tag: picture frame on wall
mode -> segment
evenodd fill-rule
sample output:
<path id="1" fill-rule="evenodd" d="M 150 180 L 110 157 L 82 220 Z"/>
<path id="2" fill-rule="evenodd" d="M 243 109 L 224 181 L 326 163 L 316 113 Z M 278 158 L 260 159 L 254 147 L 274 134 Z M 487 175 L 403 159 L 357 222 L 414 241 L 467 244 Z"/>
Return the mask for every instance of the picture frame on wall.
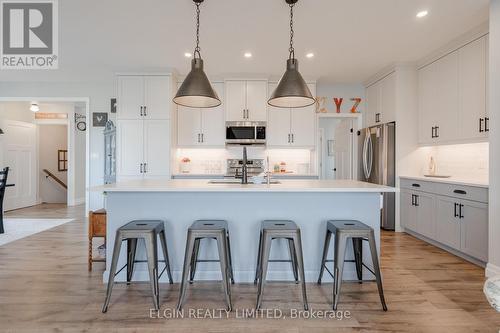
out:
<path id="1" fill-rule="evenodd" d="M 93 127 L 105 127 L 106 124 L 108 120 L 108 113 L 104 112 L 94 112 L 93 115 Z"/>

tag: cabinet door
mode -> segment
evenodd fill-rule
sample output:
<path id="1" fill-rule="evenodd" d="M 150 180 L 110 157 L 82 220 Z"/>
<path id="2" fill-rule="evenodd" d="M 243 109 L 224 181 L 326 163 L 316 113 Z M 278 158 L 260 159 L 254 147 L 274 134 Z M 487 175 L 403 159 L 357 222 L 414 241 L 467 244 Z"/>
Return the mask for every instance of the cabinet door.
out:
<path id="1" fill-rule="evenodd" d="M 380 104 L 380 90 L 379 83 L 376 83 L 366 88 L 366 108 L 364 116 L 364 127 L 370 127 L 376 124 L 375 119 L 376 121 L 376 114 L 379 113 L 380 107 L 379 102 Z"/>
<path id="2" fill-rule="evenodd" d="M 142 76 L 118 76 L 118 101 L 117 119 L 142 119 L 141 112 L 141 108 L 144 104 L 144 81 Z"/>
<path id="3" fill-rule="evenodd" d="M 401 217 L 401 222 L 405 229 L 408 229 L 413 231 L 417 231 L 416 209 L 413 204 L 413 197 L 412 199 L 413 192 L 402 190 L 401 192 L 400 205 L 401 203 L 400 211 Z"/>
<path id="4" fill-rule="evenodd" d="M 147 164 L 145 171 L 145 177 L 163 177 L 168 178 L 170 175 L 170 134 L 171 132 L 169 120 L 146 120 L 144 123 L 144 150 L 145 154 L 144 159 Z"/>
<path id="5" fill-rule="evenodd" d="M 177 131 L 177 138 L 179 147 L 186 147 L 199 145 L 201 142 L 201 113 L 200 109 L 178 106 L 177 121 L 178 126 Z"/>
<path id="6" fill-rule="evenodd" d="M 231 121 L 246 121 L 246 81 L 225 81 L 225 98 L 226 120 Z"/>
<path id="7" fill-rule="evenodd" d="M 143 125 L 143 120 L 118 120 L 117 125 L 117 178 L 133 178 L 142 177 L 141 169 L 141 165 L 144 161 L 143 149 L 144 145 L 144 138 L 143 134 L 144 130 Z"/>
<path id="8" fill-rule="evenodd" d="M 436 221 L 436 240 L 455 249 L 460 250 L 460 219 L 454 215 L 459 211 L 455 209 L 457 201 L 456 199 L 441 196 L 437 196 L 436 199 L 437 210 Z"/>
<path id="9" fill-rule="evenodd" d="M 316 118 L 315 105 L 303 108 L 291 108 L 291 142 L 293 146 L 300 147 L 311 147 L 315 146 L 316 130 Z M 313 85 L 308 85 L 314 97 L 315 93 L 315 88 Z"/>
<path id="10" fill-rule="evenodd" d="M 146 113 L 145 119 L 170 119 L 170 113 L 172 101 L 171 91 L 172 93 L 171 80 L 171 76 L 144 76 L 145 96 L 145 104 L 146 108 L 145 115 Z"/>
<path id="11" fill-rule="evenodd" d="M 488 136 L 485 131 L 486 103 L 486 36 L 465 46 L 459 50 L 459 115 L 460 139 L 480 138 Z"/>
<path id="12" fill-rule="evenodd" d="M 379 118 L 381 123 L 386 123 L 396 121 L 396 74 L 392 73 L 383 79 L 380 83 L 380 114 Z"/>
<path id="13" fill-rule="evenodd" d="M 267 97 L 268 85 L 267 81 L 247 81 L 246 86 L 246 98 L 247 120 L 254 121 L 267 121 Z"/>
<path id="14" fill-rule="evenodd" d="M 290 126 L 291 120 L 291 113 L 290 109 L 285 108 L 281 108 L 269 107 L 268 121 L 267 125 L 266 134 L 267 147 L 280 147 L 289 146 L 291 143 L 291 130 Z"/>
<path id="15" fill-rule="evenodd" d="M 435 210 L 434 203 L 434 196 L 419 192 L 416 199 L 417 207 L 417 232 L 423 235 L 432 239 L 436 238 L 435 219 L 434 214 Z"/>
<path id="16" fill-rule="evenodd" d="M 222 105 L 215 108 L 201 109 L 201 121 L 202 145 L 214 147 L 225 147 L 225 122 L 224 109 Z M 221 99 L 224 100 L 224 87 L 223 83 L 214 83 L 213 87 Z"/>
<path id="17" fill-rule="evenodd" d="M 486 262 L 488 259 L 488 205 L 481 203 L 470 201 L 462 201 L 462 219 L 460 219 L 461 223 L 461 251 L 473 257 Z"/>

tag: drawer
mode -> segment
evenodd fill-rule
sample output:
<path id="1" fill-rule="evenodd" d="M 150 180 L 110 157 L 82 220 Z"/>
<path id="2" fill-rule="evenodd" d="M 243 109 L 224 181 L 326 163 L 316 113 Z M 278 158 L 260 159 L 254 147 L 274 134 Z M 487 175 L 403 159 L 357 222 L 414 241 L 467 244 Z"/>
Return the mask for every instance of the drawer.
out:
<path id="1" fill-rule="evenodd" d="M 92 213 L 90 213 L 89 216 L 90 232 L 90 236 L 105 237 L 106 235 L 106 214 Z"/>
<path id="2" fill-rule="evenodd" d="M 451 197 L 462 199 L 470 200 L 479 202 L 488 203 L 488 188 L 469 186 L 458 185 L 442 183 L 435 183 L 435 193 Z"/>
<path id="3" fill-rule="evenodd" d="M 434 191 L 435 183 L 431 182 L 418 180 L 401 178 L 400 181 L 400 187 L 403 188 L 421 191 L 426 192 L 434 193 Z"/>

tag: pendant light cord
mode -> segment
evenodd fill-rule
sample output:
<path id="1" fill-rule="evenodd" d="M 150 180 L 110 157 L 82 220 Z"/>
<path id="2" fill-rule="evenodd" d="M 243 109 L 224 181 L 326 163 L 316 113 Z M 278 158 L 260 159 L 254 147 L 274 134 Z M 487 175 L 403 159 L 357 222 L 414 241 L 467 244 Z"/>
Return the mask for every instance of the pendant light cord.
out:
<path id="1" fill-rule="evenodd" d="M 293 8 L 295 4 L 290 4 L 290 38 L 289 55 L 289 59 L 293 59 L 295 58 L 294 54 L 293 39 L 294 35 L 293 22 Z"/>
<path id="2" fill-rule="evenodd" d="M 197 15 L 196 24 L 196 46 L 193 55 L 196 60 L 196 54 L 201 60 L 201 55 L 200 53 L 201 49 L 199 46 L 199 41 L 200 21 L 200 3 L 197 2 L 196 5 L 196 17 Z"/>

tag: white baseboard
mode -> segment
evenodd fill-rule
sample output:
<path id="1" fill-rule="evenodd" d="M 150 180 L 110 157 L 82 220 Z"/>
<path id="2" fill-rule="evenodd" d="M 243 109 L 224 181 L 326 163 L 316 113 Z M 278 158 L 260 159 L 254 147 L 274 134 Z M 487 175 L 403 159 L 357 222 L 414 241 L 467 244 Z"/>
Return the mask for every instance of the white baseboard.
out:
<path id="1" fill-rule="evenodd" d="M 72 201 L 74 202 L 68 202 L 68 206 L 75 206 L 80 205 L 85 203 L 85 197 L 81 197 L 83 198 L 76 198 Z"/>
<path id="2" fill-rule="evenodd" d="M 486 269 L 485 272 L 486 277 L 491 277 L 500 275 L 500 267 L 490 263 L 487 263 Z"/>

